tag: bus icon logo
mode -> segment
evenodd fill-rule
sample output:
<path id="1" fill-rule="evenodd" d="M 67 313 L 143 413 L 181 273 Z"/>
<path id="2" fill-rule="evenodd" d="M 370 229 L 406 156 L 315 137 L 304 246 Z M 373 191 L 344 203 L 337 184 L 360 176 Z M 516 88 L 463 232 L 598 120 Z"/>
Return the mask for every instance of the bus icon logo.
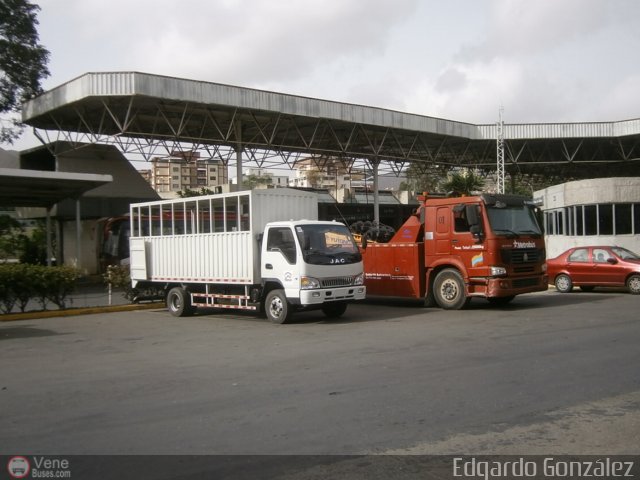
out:
<path id="1" fill-rule="evenodd" d="M 7 465 L 7 469 L 9 474 L 12 478 L 20 479 L 24 478 L 29 474 L 30 470 L 30 465 L 28 459 L 22 456 L 13 456 L 9 461 Z"/>

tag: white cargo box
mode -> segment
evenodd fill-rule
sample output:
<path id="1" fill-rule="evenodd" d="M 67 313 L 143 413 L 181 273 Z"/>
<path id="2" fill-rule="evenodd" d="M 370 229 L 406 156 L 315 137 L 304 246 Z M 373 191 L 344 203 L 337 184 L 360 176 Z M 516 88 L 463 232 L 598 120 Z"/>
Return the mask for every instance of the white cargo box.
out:
<path id="1" fill-rule="evenodd" d="M 259 248 L 257 236 L 263 232 L 266 224 L 273 221 L 300 220 L 317 220 L 318 214 L 317 197 L 315 193 L 284 188 L 280 189 L 256 190 L 189 198 L 132 204 L 130 211 L 131 216 L 130 259 L 131 279 L 135 281 L 153 281 L 164 282 L 252 284 L 260 282 Z"/>

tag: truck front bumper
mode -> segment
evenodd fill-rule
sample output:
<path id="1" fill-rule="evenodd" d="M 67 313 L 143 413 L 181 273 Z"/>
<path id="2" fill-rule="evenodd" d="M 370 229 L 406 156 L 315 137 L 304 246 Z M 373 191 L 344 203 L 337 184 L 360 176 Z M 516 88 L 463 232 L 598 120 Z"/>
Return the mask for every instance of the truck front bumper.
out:
<path id="1" fill-rule="evenodd" d="M 350 301 L 363 300 L 366 295 L 366 287 L 362 285 L 354 286 L 334 288 L 325 289 L 303 290 L 300 291 L 299 301 L 299 305 L 303 306 L 320 304 L 328 302 L 343 301 Z M 294 299 L 291 299 L 292 303 L 296 303 Z"/>
<path id="2" fill-rule="evenodd" d="M 503 297 L 528 293 L 543 291 L 548 289 L 548 275 L 540 275 L 531 277 L 521 277 L 477 278 L 472 278 L 468 287 L 470 295 L 475 295 L 489 297 Z"/>

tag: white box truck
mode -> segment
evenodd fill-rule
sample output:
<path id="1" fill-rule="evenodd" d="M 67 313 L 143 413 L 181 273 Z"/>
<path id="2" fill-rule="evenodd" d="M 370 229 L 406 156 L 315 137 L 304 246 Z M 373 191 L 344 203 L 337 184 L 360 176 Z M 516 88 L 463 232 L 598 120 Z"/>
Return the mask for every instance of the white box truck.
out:
<path id="1" fill-rule="evenodd" d="M 193 313 L 197 307 L 229 308 L 262 311 L 273 323 L 287 323 L 295 310 L 319 308 L 329 317 L 338 317 L 344 313 L 350 301 L 365 299 L 362 257 L 349 229 L 343 223 L 318 220 L 317 194 L 282 187 L 278 189 L 258 190 L 131 204 L 130 272 L 133 288 L 159 287 L 164 291 L 168 309 L 175 316 L 185 316 Z"/>

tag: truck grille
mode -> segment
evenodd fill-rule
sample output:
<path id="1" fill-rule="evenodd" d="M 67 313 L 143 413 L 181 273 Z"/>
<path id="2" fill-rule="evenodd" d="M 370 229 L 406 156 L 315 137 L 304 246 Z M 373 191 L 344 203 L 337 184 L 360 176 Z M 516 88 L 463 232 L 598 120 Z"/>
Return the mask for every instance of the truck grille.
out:
<path id="1" fill-rule="evenodd" d="M 351 276 L 342 277 L 326 278 L 321 280 L 321 285 L 323 288 L 340 287 L 350 286 L 353 285 L 354 278 Z"/>
<path id="2" fill-rule="evenodd" d="M 510 249 L 502 250 L 501 253 L 502 261 L 506 264 L 510 264 L 514 265 L 521 264 L 536 263 L 544 259 L 544 250 L 532 248 L 530 249 Z"/>

